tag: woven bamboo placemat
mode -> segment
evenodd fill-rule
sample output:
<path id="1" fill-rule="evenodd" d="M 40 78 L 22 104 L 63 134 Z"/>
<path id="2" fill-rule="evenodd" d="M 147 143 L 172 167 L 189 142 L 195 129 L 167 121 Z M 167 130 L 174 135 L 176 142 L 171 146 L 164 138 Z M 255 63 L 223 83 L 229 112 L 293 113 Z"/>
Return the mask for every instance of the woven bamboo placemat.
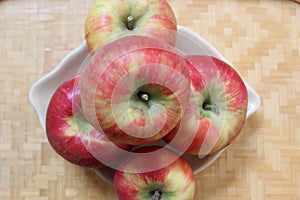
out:
<path id="1" fill-rule="evenodd" d="M 197 182 L 196 200 L 253 199 L 251 200 L 272 199 L 296 200 L 300 198 L 300 51 L 300 1 L 277 0 L 169 0 L 176 14 L 179 24 L 186 26 L 198 33 L 214 46 L 233 64 L 249 85 L 261 95 L 262 105 L 256 114 L 249 118 L 241 134 L 225 153 L 211 166 L 196 176 Z M 94 1 L 29 0 L 25 1 L 1 0 L 0 5 L 0 108 L 0 199 L 37 199 L 41 200 L 80 199 L 116 199 L 113 188 L 89 170 L 69 164 L 59 157 L 51 148 L 39 124 L 38 119 L 28 100 L 28 92 L 32 84 L 55 67 L 66 54 L 78 46 L 84 40 L 83 29 L 86 14 Z"/>

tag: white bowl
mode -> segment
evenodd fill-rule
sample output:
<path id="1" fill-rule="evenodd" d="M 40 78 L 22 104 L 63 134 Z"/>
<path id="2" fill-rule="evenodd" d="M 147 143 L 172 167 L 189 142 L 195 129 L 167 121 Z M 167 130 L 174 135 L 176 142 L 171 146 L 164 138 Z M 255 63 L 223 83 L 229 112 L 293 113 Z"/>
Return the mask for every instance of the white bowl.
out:
<path id="1" fill-rule="evenodd" d="M 55 69 L 34 83 L 29 92 L 29 99 L 39 118 L 39 122 L 45 132 L 45 122 L 47 106 L 52 95 L 58 86 L 66 80 L 78 73 L 82 63 L 90 55 L 86 45 L 85 40 L 81 45 L 66 56 Z M 188 55 L 196 54 L 199 55 L 208 55 L 216 57 L 228 63 L 228 61 L 212 46 L 200 36 L 187 28 L 182 26 L 178 26 L 178 33 L 176 45 L 176 48 L 180 50 L 183 54 Z M 183 156 L 191 166 L 195 174 L 203 170 L 213 163 L 222 153 L 225 150 L 221 150 L 215 154 L 201 158 L 194 156 L 184 154 Z M 248 92 L 248 103 L 247 118 L 251 116 L 260 106 L 260 97 L 250 86 L 246 84 Z M 107 167 L 108 168 L 98 169 L 94 171 L 106 181 L 112 183 L 114 170 Z"/>

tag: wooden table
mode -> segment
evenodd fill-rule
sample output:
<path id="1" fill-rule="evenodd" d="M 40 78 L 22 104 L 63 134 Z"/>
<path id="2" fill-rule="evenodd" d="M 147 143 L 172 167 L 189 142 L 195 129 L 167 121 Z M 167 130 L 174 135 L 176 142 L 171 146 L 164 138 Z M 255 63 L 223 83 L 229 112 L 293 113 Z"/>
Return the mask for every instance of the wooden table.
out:
<path id="1" fill-rule="evenodd" d="M 253 199 L 251 200 L 269 199 L 300 200 L 300 40 L 300 4 L 287 0 L 169 0 L 180 24 L 186 26 L 198 33 L 219 50 L 237 69 L 249 85 L 259 93 L 262 105 L 258 111 L 248 119 L 241 134 L 224 154 L 206 170 L 196 175 L 197 185 L 196 200 Z M 37 116 L 30 104 L 28 97 L 28 92 L 32 84 L 54 68 L 66 54 L 79 45 L 84 40 L 84 24 L 86 15 L 94 0 L 77 1 L 73 0 L 0 0 L 0 7 L 0 116 L 0 199 L 41 199 L 59 200 L 64 199 L 117 199 L 113 188 L 87 169 L 75 166 L 65 161 L 52 150 L 38 122 Z"/>

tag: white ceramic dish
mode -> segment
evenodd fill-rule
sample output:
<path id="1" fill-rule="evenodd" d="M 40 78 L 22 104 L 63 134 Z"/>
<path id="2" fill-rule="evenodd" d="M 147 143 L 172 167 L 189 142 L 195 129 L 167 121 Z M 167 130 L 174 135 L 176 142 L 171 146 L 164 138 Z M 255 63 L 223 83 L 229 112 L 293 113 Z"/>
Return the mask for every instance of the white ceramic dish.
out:
<path id="1" fill-rule="evenodd" d="M 38 116 L 40 124 L 45 132 L 45 119 L 47 107 L 50 99 L 53 93 L 60 84 L 71 77 L 77 74 L 82 63 L 89 55 L 89 54 L 85 41 L 80 46 L 67 55 L 59 64 L 55 69 L 34 83 L 29 92 L 29 99 Z M 216 57 L 228 63 L 228 62 L 219 52 L 200 36 L 187 28 L 182 26 L 178 26 L 178 33 L 176 46 L 183 54 L 188 55 L 194 54 L 209 55 Z M 182 155 L 190 164 L 195 174 L 203 170 L 213 163 L 222 153 L 224 149 L 216 154 L 200 158 L 196 156 L 186 155 Z M 260 97 L 250 86 L 246 84 L 249 98 L 248 103 L 247 118 L 251 116 L 260 106 Z M 109 168 L 104 168 L 95 170 L 98 175 L 108 182 L 112 182 L 113 174 L 113 170 Z"/>

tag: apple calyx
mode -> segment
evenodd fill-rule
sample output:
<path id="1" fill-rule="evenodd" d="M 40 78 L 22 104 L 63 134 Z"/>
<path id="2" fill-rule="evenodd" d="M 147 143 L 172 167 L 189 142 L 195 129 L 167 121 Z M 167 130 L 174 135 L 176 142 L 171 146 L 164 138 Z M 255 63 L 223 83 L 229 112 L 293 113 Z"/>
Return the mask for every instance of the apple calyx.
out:
<path id="1" fill-rule="evenodd" d="M 157 189 L 153 191 L 153 194 L 151 200 L 160 200 L 161 198 L 162 193 L 161 190 Z"/>
<path id="2" fill-rule="evenodd" d="M 127 18 L 127 19 L 126 23 L 125 23 L 128 29 L 128 30 L 132 31 L 135 27 L 135 21 L 133 16 L 129 15 Z"/>

